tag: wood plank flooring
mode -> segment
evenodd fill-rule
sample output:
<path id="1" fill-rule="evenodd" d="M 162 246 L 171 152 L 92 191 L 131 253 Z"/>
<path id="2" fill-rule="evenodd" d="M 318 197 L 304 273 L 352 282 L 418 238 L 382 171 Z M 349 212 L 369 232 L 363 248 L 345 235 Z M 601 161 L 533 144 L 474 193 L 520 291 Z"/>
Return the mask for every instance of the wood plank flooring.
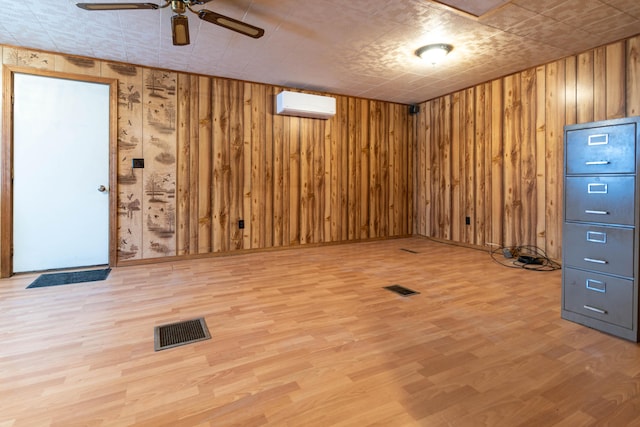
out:
<path id="1" fill-rule="evenodd" d="M 107 281 L 36 289 L 24 289 L 37 275 L 26 275 L 0 280 L 0 426 L 372 426 L 640 426 L 640 346 L 560 319 L 560 272 L 534 272 L 500 266 L 485 252 L 443 244 L 420 238 L 410 238 L 291 250 L 286 250 L 113 269 Z M 204 316 L 213 339 L 154 353 L 153 332 L 154 326 Z M 405 298 L 382 288 L 396 283 L 421 293 Z"/>

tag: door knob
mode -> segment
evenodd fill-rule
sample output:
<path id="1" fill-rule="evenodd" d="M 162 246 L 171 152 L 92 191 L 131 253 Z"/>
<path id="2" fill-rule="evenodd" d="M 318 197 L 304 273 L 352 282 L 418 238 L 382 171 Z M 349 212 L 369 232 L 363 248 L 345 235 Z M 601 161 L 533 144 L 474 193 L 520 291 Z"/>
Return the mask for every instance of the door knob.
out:
<path id="1" fill-rule="evenodd" d="M 106 192 L 107 190 L 107 189 L 104 185 L 100 185 L 98 188 L 98 191 L 101 192 Z"/>

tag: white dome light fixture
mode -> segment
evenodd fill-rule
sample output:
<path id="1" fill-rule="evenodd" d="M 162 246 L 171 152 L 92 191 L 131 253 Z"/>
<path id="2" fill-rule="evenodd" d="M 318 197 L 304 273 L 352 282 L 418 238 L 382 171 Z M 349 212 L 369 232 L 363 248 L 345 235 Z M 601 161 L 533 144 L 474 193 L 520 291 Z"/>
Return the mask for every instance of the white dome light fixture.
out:
<path id="1" fill-rule="evenodd" d="M 453 50 L 453 46 L 449 44 L 437 43 L 439 44 L 432 44 L 421 47 L 416 50 L 415 54 L 422 59 L 434 65 L 440 62 L 448 54 Z"/>

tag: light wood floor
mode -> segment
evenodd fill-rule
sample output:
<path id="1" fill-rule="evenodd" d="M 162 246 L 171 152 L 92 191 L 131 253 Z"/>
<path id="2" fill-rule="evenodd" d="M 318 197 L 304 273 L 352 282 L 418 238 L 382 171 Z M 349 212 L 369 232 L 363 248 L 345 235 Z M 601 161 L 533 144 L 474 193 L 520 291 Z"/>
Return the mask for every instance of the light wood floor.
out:
<path id="1" fill-rule="evenodd" d="M 9 426 L 369 426 L 535 426 L 640 425 L 640 346 L 560 319 L 560 272 L 533 272 L 500 267 L 484 252 L 415 238 L 271 252 L 114 269 L 105 282 L 25 290 L 35 275 L 26 275 L 0 281 L 0 427 Z M 204 316 L 213 338 L 209 340 L 154 353 L 154 326 Z M 395 283 L 421 292 L 406 299 L 381 288 Z"/>

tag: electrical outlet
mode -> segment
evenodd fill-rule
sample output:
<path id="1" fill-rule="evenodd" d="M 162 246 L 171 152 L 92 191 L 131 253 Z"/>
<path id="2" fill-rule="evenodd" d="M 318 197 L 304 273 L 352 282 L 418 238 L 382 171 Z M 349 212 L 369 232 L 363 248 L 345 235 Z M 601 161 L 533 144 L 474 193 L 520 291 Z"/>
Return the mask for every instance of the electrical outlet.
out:
<path id="1" fill-rule="evenodd" d="M 240 229 L 244 229 L 245 223 L 244 225 L 244 220 L 242 219 L 241 218 L 238 222 L 238 228 Z"/>
<path id="2" fill-rule="evenodd" d="M 465 221 L 466 225 L 470 225 L 471 224 L 470 219 L 470 218 L 468 215 L 465 219 Z"/>
<path id="3" fill-rule="evenodd" d="M 135 168 L 144 168 L 144 159 L 140 158 L 135 158 L 133 159 L 132 160 L 132 167 Z"/>

